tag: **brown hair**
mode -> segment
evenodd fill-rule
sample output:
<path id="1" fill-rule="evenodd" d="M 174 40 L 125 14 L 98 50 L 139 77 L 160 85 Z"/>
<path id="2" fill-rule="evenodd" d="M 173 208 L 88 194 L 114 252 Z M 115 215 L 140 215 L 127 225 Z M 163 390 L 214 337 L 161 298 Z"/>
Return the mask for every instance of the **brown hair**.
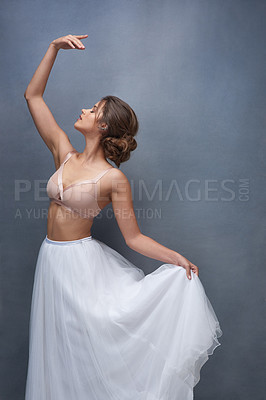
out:
<path id="1" fill-rule="evenodd" d="M 105 96 L 100 100 L 99 107 L 103 104 L 101 111 L 101 115 L 98 120 L 98 122 L 107 124 L 106 129 L 102 130 L 102 135 L 100 142 L 103 148 L 105 156 L 114 162 L 119 167 L 121 163 L 127 161 L 130 157 L 130 152 L 135 150 L 137 146 L 137 142 L 134 138 L 138 130 L 139 124 L 135 113 L 129 105 L 122 100 L 115 96 Z"/>

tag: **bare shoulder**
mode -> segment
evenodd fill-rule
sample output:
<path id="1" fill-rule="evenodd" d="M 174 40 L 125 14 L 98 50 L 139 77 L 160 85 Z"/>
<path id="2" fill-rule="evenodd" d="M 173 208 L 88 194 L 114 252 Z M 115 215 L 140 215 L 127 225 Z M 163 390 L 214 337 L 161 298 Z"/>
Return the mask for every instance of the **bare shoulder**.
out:
<path id="1" fill-rule="evenodd" d="M 121 181 L 128 182 L 128 178 L 126 176 L 120 169 L 114 167 L 110 170 L 109 177 L 114 181 Z"/>
<path id="2" fill-rule="evenodd" d="M 109 177 L 111 184 L 112 188 L 111 190 L 112 194 L 117 193 L 125 193 L 131 193 L 131 187 L 129 181 L 127 177 L 121 170 L 117 168 L 112 168 L 109 173 Z"/>

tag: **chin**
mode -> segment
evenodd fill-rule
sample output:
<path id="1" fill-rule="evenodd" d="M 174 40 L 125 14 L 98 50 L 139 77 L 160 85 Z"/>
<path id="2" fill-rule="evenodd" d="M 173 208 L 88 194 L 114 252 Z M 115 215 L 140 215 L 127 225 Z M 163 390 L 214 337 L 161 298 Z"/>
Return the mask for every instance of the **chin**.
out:
<path id="1" fill-rule="evenodd" d="M 84 135 L 84 132 L 82 131 L 74 124 L 74 128 L 78 131 L 83 135 Z"/>

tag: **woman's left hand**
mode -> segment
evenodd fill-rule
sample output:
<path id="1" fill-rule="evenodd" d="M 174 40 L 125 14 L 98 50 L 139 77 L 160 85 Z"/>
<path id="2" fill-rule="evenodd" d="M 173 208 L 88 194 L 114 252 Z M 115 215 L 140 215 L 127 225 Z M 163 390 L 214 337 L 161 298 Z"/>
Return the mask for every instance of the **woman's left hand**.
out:
<path id="1" fill-rule="evenodd" d="M 186 274 L 189 280 L 190 278 L 191 280 L 191 269 L 198 277 L 199 275 L 199 270 L 197 266 L 190 262 L 190 261 L 180 254 L 178 254 L 177 260 L 178 264 L 176 265 L 182 266 L 185 270 L 186 268 Z"/>

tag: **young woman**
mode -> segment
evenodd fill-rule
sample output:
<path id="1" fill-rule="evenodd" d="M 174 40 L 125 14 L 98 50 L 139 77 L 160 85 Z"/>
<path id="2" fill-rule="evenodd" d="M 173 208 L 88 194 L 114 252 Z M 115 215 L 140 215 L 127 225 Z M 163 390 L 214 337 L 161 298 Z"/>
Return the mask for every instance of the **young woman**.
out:
<path id="1" fill-rule="evenodd" d="M 54 62 L 60 49 L 86 49 L 81 41 L 89 35 L 68 35 L 52 41 L 24 94 L 28 107 L 38 131 L 53 155 L 56 170 L 47 183 L 47 192 L 51 201 L 48 214 L 47 232 L 39 251 L 35 273 L 31 307 L 28 372 L 26 386 L 26 400 L 193 400 L 193 388 L 199 380 L 201 367 L 220 343 L 217 339 L 222 333 L 218 320 L 199 279 L 198 267 L 177 252 L 162 245 L 140 232 L 134 212 L 130 185 L 124 173 L 119 170 L 120 163 L 126 161 L 137 145 L 134 137 L 138 130 L 137 117 L 130 106 L 116 96 L 106 96 L 88 109 L 83 109 L 73 127 L 84 135 L 86 143 L 84 151 L 80 153 L 75 150 L 64 131 L 58 126 L 43 98 L 45 87 Z M 132 249 L 148 257 L 165 262 L 160 267 L 148 275 L 117 252 L 91 235 L 93 219 L 110 201 L 120 229 L 127 245 Z M 112 160 L 118 168 L 112 166 L 106 159 Z"/>

